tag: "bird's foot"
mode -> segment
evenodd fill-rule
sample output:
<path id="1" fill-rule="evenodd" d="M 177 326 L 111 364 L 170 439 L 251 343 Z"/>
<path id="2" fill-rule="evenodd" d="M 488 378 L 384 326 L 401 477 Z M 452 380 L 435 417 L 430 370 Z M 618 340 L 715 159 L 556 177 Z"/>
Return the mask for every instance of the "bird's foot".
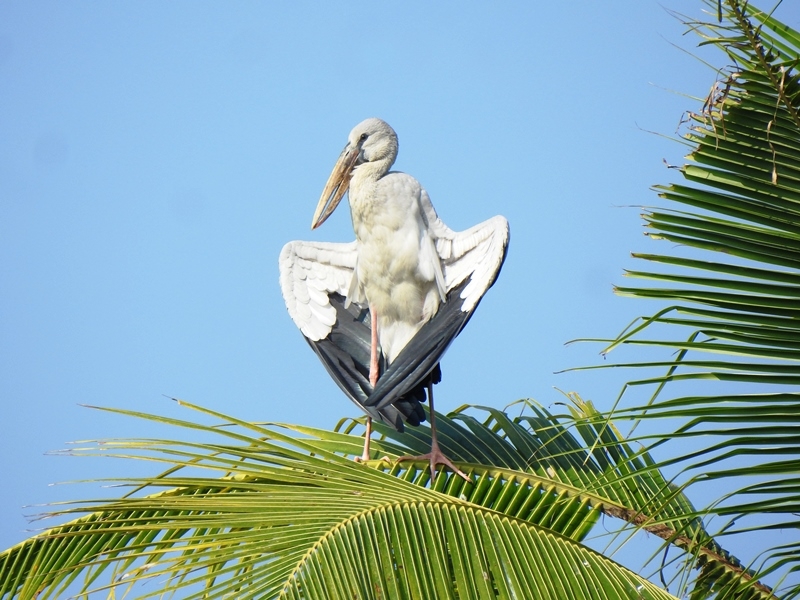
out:
<path id="1" fill-rule="evenodd" d="M 395 461 L 398 463 L 406 461 L 429 461 L 431 473 L 431 482 L 435 481 L 436 473 L 436 465 L 444 465 L 471 484 L 473 480 L 457 467 L 437 446 L 431 450 L 431 452 L 424 455 L 416 456 L 401 456 Z"/>
<path id="2" fill-rule="evenodd" d="M 363 456 L 358 456 L 353 458 L 354 462 L 359 463 L 375 462 L 375 461 L 379 462 L 383 462 L 392 463 L 392 459 L 387 455 L 381 457 L 376 459 L 374 459 L 367 455 L 367 456 L 361 455 Z"/>

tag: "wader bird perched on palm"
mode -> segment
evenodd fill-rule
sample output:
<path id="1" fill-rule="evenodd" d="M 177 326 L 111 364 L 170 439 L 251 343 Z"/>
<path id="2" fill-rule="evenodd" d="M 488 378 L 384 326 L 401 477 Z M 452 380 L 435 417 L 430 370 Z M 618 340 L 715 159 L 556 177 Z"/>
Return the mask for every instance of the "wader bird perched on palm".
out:
<path id="1" fill-rule="evenodd" d="M 426 419 L 420 403 L 429 397 L 432 440 L 431 453 L 414 459 L 430 460 L 432 479 L 437 464 L 446 465 L 467 479 L 440 450 L 436 436 L 432 385 L 440 381 L 439 359 L 470 318 L 480 300 L 494 282 L 504 261 L 509 232 L 507 220 L 500 215 L 462 232 L 454 232 L 440 220 L 420 182 L 405 173 L 389 171 L 398 153 L 397 135 L 386 122 L 372 117 L 355 126 L 325 187 L 312 220 L 313 230 L 330 216 L 348 190 L 356 241 L 348 243 L 290 241 L 280 254 L 280 284 L 289 313 L 340 388 L 368 415 L 363 460 L 368 460 L 371 419 L 378 419 L 402 431 L 404 422 L 415 426 Z"/>

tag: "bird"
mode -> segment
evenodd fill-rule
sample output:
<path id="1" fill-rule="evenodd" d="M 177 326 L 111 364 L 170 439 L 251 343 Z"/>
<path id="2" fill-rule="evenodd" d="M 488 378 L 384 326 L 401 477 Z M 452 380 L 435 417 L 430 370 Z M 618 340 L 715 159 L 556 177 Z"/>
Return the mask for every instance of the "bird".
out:
<path id="1" fill-rule="evenodd" d="M 398 136 L 389 124 L 379 118 L 368 118 L 353 128 L 324 188 L 312 219 L 312 230 L 322 226 L 347 193 L 356 240 L 349 243 L 290 241 L 283 248 L 279 256 L 280 287 L 290 316 L 341 390 L 367 414 L 364 451 L 360 460 L 369 460 L 371 425 L 373 418 L 402 431 L 405 424 L 418 425 L 427 418 L 421 403 L 428 399 L 431 431 L 431 452 L 421 457 L 402 457 L 398 460 L 429 460 L 433 481 L 437 465 L 443 465 L 470 481 L 442 452 L 437 441 L 432 387 L 441 380 L 440 359 L 456 336 L 461 332 L 489 288 L 495 283 L 506 256 L 509 240 L 509 222 L 502 216 L 495 216 L 462 232 L 453 231 L 441 221 L 422 185 L 412 175 L 391 170 L 398 153 Z"/>

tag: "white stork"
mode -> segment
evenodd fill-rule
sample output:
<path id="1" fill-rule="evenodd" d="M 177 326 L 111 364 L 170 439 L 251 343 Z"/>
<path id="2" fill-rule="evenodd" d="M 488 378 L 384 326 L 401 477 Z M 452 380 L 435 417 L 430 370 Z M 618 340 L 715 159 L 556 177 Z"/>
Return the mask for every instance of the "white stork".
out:
<path id="1" fill-rule="evenodd" d="M 428 391 L 432 437 L 431 453 L 419 458 L 429 460 L 433 479 L 437 464 L 446 465 L 466 478 L 438 448 L 431 385 L 440 381 L 439 359 L 468 321 L 484 294 L 493 284 L 504 262 L 509 236 L 508 221 L 499 215 L 460 233 L 452 231 L 438 217 L 426 191 L 416 179 L 404 173 L 389 170 L 397 157 L 398 141 L 395 131 L 381 119 L 369 118 L 353 128 L 321 196 L 312 221 L 312 230 L 320 225 L 331 215 L 347 191 L 356 240 L 350 243 L 293 241 L 285 245 L 280 256 L 280 284 L 289 314 L 341 389 L 368 415 L 363 461 L 368 459 L 371 419 L 378 419 L 402 431 L 404 421 L 417 426 L 426 416 L 420 404 Z"/>

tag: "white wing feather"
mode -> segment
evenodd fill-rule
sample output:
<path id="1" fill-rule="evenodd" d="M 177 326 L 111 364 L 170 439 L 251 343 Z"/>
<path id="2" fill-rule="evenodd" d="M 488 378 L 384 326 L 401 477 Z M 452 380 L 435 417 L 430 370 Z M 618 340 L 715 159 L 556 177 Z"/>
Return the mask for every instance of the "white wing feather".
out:
<path id="1" fill-rule="evenodd" d="M 445 286 L 448 292 L 470 277 L 470 282 L 461 293 L 463 301 L 462 312 L 472 311 L 493 282 L 503 261 L 509 237 L 509 224 L 503 216 L 496 216 L 462 232 L 455 232 L 445 225 L 438 216 L 427 193 L 423 190 L 420 199 L 429 229 L 435 239 L 436 249 L 444 269 Z"/>
<path id="2" fill-rule="evenodd" d="M 336 309 L 329 303 L 328 294 L 335 292 L 347 297 L 356 264 L 356 242 L 346 243 L 333 243 L 294 241 L 286 244 L 281 251 L 279 262 L 281 291 L 291 318 L 306 337 L 314 342 L 324 339 L 331 331 L 336 319 Z"/>

